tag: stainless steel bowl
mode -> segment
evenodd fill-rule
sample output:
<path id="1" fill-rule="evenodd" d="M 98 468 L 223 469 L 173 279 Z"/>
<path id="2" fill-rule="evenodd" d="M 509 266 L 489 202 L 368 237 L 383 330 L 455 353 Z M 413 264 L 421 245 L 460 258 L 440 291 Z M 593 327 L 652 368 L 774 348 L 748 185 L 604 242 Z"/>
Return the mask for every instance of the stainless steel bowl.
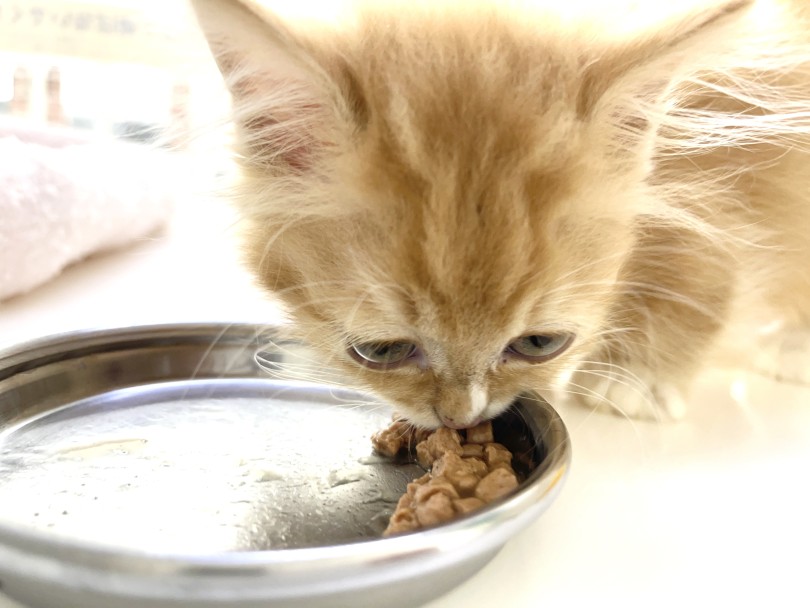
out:
<path id="1" fill-rule="evenodd" d="M 293 607 L 399 607 L 419 605 L 459 584 L 482 567 L 513 536 L 543 513 L 559 490 L 571 457 L 567 430 L 553 409 L 537 396 L 525 396 L 497 423 L 502 438 L 536 464 L 518 492 L 478 513 L 426 531 L 384 539 L 379 536 L 405 484 L 423 472 L 414 464 L 388 462 L 373 455 L 368 436 L 388 423 L 391 410 L 366 395 L 329 385 L 296 381 L 284 376 L 285 363 L 295 356 L 295 345 L 279 345 L 273 330 L 250 325 L 172 325 L 69 334 L 31 343 L 0 355 L 0 591 L 34 608 Z"/>

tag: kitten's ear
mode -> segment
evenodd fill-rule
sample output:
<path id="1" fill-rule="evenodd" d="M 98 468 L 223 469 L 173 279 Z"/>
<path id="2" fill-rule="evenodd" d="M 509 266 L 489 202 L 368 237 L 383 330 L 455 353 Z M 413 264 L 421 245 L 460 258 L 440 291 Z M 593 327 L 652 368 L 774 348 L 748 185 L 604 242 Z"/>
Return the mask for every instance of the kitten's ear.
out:
<path id="1" fill-rule="evenodd" d="M 337 57 L 330 59 L 299 38 L 276 17 L 243 0 L 192 0 L 192 4 L 216 62 L 232 95 L 234 119 L 238 127 L 245 160 L 252 164 L 305 174 L 313 169 L 323 154 L 356 130 L 364 110 L 362 96 L 346 67 L 338 64 Z"/>
<path id="2" fill-rule="evenodd" d="M 577 111 L 580 118 L 613 125 L 618 128 L 620 146 L 626 149 L 643 141 L 656 128 L 655 117 L 659 106 L 674 82 L 683 72 L 705 64 L 706 59 L 726 49 L 754 0 L 727 0 L 708 9 L 694 13 L 647 36 L 612 48 L 601 57 L 585 67 L 577 102 Z"/>

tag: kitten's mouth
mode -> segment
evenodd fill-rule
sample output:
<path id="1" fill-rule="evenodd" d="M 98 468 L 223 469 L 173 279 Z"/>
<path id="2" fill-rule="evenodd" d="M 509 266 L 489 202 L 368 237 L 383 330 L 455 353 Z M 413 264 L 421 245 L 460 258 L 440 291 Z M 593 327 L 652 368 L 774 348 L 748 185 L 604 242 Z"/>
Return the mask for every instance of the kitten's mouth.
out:
<path id="1" fill-rule="evenodd" d="M 468 423 L 459 424 L 451 419 L 440 417 L 442 424 L 447 427 L 456 430 L 462 430 L 473 427 L 477 426 L 483 422 L 483 418 L 477 417 Z"/>

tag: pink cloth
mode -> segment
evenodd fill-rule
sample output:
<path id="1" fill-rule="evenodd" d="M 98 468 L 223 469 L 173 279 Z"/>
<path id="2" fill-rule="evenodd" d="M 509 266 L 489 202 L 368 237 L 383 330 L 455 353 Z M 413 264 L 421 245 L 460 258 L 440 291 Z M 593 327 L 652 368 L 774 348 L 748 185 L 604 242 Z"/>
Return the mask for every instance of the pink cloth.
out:
<path id="1" fill-rule="evenodd" d="M 180 165 L 168 152 L 136 145 L 89 137 L 78 131 L 29 125 L 20 122 L 0 121 L 0 300 L 29 290 L 57 276 L 64 267 L 95 252 L 125 245 L 158 229 L 170 216 Z"/>

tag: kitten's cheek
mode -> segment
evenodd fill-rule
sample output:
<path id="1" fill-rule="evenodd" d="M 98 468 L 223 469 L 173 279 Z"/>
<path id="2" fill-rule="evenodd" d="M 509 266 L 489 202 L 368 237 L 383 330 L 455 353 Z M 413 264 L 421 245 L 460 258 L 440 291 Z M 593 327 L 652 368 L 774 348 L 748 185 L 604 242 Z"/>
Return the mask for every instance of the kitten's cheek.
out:
<path id="1" fill-rule="evenodd" d="M 497 417 L 509 408 L 510 405 L 516 400 L 516 396 L 509 399 L 503 399 L 490 402 L 481 414 L 481 418 L 484 420 L 489 420 Z"/>

